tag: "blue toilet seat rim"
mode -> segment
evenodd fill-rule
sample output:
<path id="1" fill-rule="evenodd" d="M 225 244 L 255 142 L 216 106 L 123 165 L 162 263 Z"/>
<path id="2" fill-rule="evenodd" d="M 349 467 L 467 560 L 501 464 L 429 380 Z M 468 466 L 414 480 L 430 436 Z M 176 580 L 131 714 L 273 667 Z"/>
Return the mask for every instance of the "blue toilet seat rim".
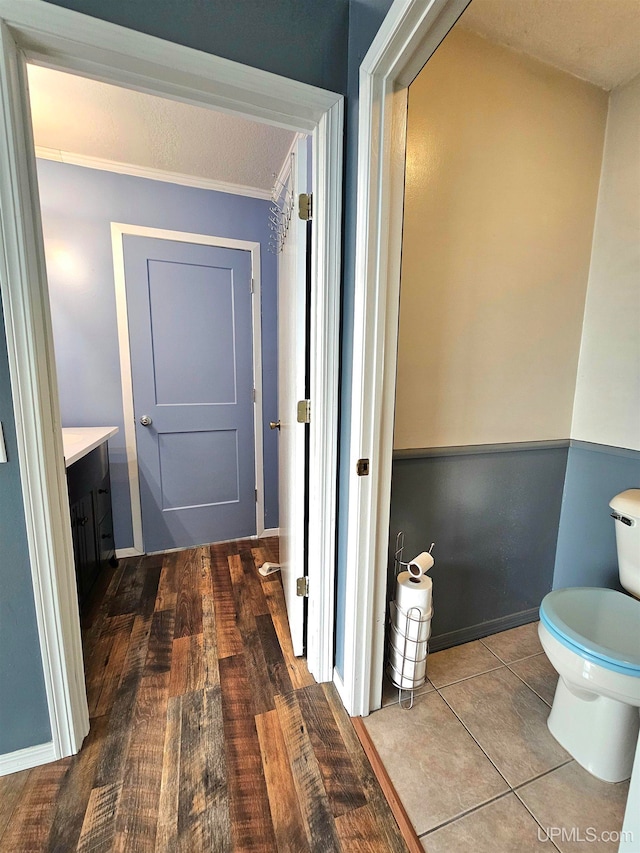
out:
<path id="1" fill-rule="evenodd" d="M 541 605 L 540 612 L 540 621 L 554 638 L 564 646 L 578 653 L 581 657 L 606 669 L 633 677 L 640 677 L 640 664 L 626 663 L 614 660 L 604 651 L 600 654 L 577 640 L 568 636 L 558 629 L 550 620 Z"/>

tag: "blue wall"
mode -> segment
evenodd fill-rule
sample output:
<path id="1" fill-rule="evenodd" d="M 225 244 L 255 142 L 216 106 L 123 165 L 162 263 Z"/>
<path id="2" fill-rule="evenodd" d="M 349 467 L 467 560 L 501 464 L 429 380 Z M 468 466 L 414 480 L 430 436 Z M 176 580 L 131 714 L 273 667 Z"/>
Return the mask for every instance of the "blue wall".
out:
<path id="1" fill-rule="evenodd" d="M 434 585 L 434 611 L 431 646 L 434 651 L 533 620 L 542 597 L 551 589 L 568 448 L 568 442 L 537 442 L 529 445 L 509 444 L 467 448 L 442 448 L 429 451 L 399 451 L 394 454 L 390 524 L 389 595 L 394 596 L 393 552 L 398 531 L 405 533 L 405 559 L 409 559 L 434 543 L 435 568 L 430 572 Z"/>
<path id="2" fill-rule="evenodd" d="M 38 161 L 38 173 L 48 270 L 62 420 L 63 426 L 117 425 L 121 431 L 109 441 L 116 548 L 126 548 L 133 545 L 125 448 L 110 225 L 112 221 L 261 242 L 264 482 L 265 486 L 265 528 L 278 527 L 278 481 L 277 436 L 267 425 L 277 411 L 277 258 L 268 251 L 268 201 L 199 189 L 69 165 L 53 161 Z M 56 250 L 63 248 L 68 254 L 68 266 L 56 264 Z"/>
<path id="3" fill-rule="evenodd" d="M 38 637 L 24 518 L 6 348 L 4 335 L 0 333 L 0 420 L 3 426 L 8 462 L 0 465 L 0 754 L 49 741 L 51 736 Z M 5 328 L 0 304 L 0 328 Z"/>
<path id="4" fill-rule="evenodd" d="M 577 586 L 595 586 L 622 589 L 619 585 L 614 523 L 610 516 L 609 500 L 617 494 L 627 489 L 640 487 L 640 452 L 601 445 L 571 441 L 563 496 L 553 582 L 553 588 Z"/>
<path id="5" fill-rule="evenodd" d="M 347 36 L 349 21 L 349 0 L 207 0 L 69 0 L 49 0 L 57 5 L 174 42 L 333 91 L 344 94 L 347 68 Z"/>

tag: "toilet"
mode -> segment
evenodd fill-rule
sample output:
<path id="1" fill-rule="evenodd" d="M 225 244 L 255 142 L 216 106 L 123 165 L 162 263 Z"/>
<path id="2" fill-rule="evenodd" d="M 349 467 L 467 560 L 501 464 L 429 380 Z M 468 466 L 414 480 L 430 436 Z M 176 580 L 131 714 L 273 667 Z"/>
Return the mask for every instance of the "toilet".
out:
<path id="1" fill-rule="evenodd" d="M 615 524 L 620 582 L 629 595 L 609 589 L 583 587 L 554 590 L 545 596 L 540 607 L 539 637 L 547 657 L 560 676 L 547 726 L 557 741 L 590 773 L 606 782 L 618 782 L 630 778 L 640 726 L 640 587 L 640 489 L 630 489 L 614 497 L 610 503 Z"/>

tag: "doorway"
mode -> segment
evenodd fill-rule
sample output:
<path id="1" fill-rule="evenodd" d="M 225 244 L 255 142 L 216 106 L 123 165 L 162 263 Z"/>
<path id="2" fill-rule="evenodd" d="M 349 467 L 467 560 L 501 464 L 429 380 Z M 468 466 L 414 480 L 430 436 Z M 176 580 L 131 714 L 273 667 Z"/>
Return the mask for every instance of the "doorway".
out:
<path id="1" fill-rule="evenodd" d="M 399 5 L 387 19 L 363 63 L 362 77 L 364 81 L 359 138 L 371 140 L 359 159 L 362 224 L 357 252 L 356 324 L 362 316 L 364 347 L 354 349 L 356 356 L 353 373 L 356 378 L 355 409 L 352 419 L 352 457 L 373 455 L 377 477 L 365 490 L 353 479 L 350 488 L 349 563 L 363 568 L 348 579 L 347 601 L 356 599 L 356 608 L 348 607 L 343 680 L 351 691 L 346 701 L 352 713 L 366 713 L 379 706 L 383 657 L 386 578 L 372 569 L 387 563 L 398 323 L 401 236 L 403 209 L 407 98 L 408 87 L 468 4 L 409 2 Z M 384 364 L 374 382 L 373 364 Z M 563 439 L 563 447 L 569 447 L 568 430 Z M 552 433 L 543 439 L 560 438 Z M 607 39 L 598 40 L 606 46 Z M 415 340 L 409 346 L 419 346 Z"/>
<path id="2" fill-rule="evenodd" d="M 29 64 L 29 90 L 36 149 L 62 425 L 67 428 L 111 424 L 119 429 L 109 442 L 117 556 L 203 544 L 207 536 L 215 540 L 263 533 L 278 526 L 277 439 L 267 426 L 277 413 L 277 300 L 278 255 L 271 252 L 270 207 L 274 176 L 289 162 L 296 135 L 290 131 Z M 139 421 L 151 404 L 166 417 L 176 417 L 179 403 L 184 414 L 230 415 L 229 405 L 242 407 L 238 462 L 244 470 L 233 495 L 182 491 L 178 504 L 193 508 L 194 515 L 233 515 L 242 503 L 244 520 L 225 531 L 192 530 L 178 522 L 177 496 L 158 494 L 173 477 L 171 466 L 194 471 L 194 462 L 172 426 L 171 450 L 164 445 L 161 463 L 156 419 L 144 430 Z M 225 274 L 210 265 L 147 261 L 125 276 L 127 255 L 141 240 L 159 248 L 173 241 L 185 251 L 229 252 L 247 256 L 246 287 L 234 288 L 232 264 Z M 148 355 L 146 366 L 163 374 L 155 378 L 139 363 L 147 382 L 161 382 L 150 400 L 145 388 L 132 386 L 131 352 Z M 236 369 L 224 375 L 225 388 L 211 387 L 223 373 L 227 354 L 230 360 L 241 355 L 245 370 L 242 388 L 236 388 Z M 140 506 L 142 488 L 148 524 L 174 533 L 155 543 L 143 534 Z M 140 287 L 157 319 L 128 318 Z M 146 459 L 142 478 L 138 470 L 138 443 L 153 444 L 153 459 Z M 226 286 L 214 276 L 228 275 L 232 301 L 220 306 L 213 296 Z M 173 284 L 150 281 L 147 272 L 174 272 Z M 165 401 L 172 375 L 177 384 L 175 403 Z M 187 319 L 194 297 L 208 301 Z M 217 456 L 221 471 L 229 458 L 226 452 Z M 77 113 L 87 116 L 87 121 L 78 127 Z M 188 280 L 197 274 L 204 278 L 198 285 Z M 238 311 L 228 311 L 239 298 Z"/>
<path id="3" fill-rule="evenodd" d="M 20 442 L 20 460 L 27 507 L 28 533 L 35 582 L 41 594 L 35 597 L 53 734 L 53 758 L 76 752 L 86 731 L 86 699 L 81 688 L 81 664 L 68 518 L 63 508 L 66 500 L 53 367 L 51 329 L 47 306 L 42 247 L 36 205 L 37 191 L 27 109 L 23 44 L 29 45 L 26 55 L 31 60 L 148 91 L 153 80 L 153 93 L 216 107 L 313 135 L 317 169 L 314 182 L 318 200 L 315 226 L 312 313 L 319 321 L 313 325 L 311 388 L 320 403 L 309 441 L 317 452 L 311 470 L 310 554 L 309 573 L 319 581 L 312 594 L 323 601 L 315 611 L 319 617 L 309 639 L 309 661 L 319 681 L 331 676 L 334 530 L 328 521 L 333 515 L 335 488 L 339 254 L 342 97 L 249 69 L 239 83 L 235 64 L 165 43 L 133 32 L 123 53 L 121 29 L 53 7 L 35 12 L 19 3 L 2 6 L 9 26 L 2 31 L 5 135 L 14 142 L 4 154 L 2 197 L 3 221 L 32 223 L 29 228 L 10 231 L 4 250 L 8 275 L 3 280 L 3 296 L 7 310 L 7 338 L 12 360 L 12 382 L 17 419 L 29 427 Z M 69 38 L 70 29 L 81 19 L 83 35 Z"/>

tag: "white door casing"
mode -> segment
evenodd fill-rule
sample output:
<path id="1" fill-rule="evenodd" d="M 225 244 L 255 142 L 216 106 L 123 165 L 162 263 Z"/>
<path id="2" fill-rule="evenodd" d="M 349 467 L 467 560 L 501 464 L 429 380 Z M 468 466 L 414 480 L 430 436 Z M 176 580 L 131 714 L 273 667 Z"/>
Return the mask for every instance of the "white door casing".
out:
<path id="1" fill-rule="evenodd" d="M 26 91 L 26 69 L 8 27 L 0 20 L 0 235 L 0 287 L 2 293 L 28 544 L 38 629 L 53 748 L 49 761 L 75 752 L 90 728 L 82 665 L 82 653 L 70 523 L 50 317 L 36 175 Z"/>
<path id="2" fill-rule="evenodd" d="M 281 572 L 294 653 L 302 656 L 304 643 L 304 601 L 296 594 L 296 577 L 303 575 L 304 559 L 305 484 L 305 425 L 297 422 L 297 402 L 305 398 L 306 302 L 306 254 L 307 226 L 294 209 L 282 252 L 278 257 L 278 405 L 277 418 L 280 422 L 279 443 L 279 511 Z M 289 163 L 288 177 L 294 198 L 301 192 L 306 192 L 306 137 L 297 138 Z"/>
<path id="3" fill-rule="evenodd" d="M 315 213 L 312 278 L 314 282 L 311 387 L 317 401 L 317 418 L 311 429 L 310 583 L 319 606 L 315 607 L 307 662 L 318 681 L 330 680 L 333 666 L 333 604 L 336 479 L 343 97 L 332 93 L 35 0 L 0 0 L 0 274 L 22 485 L 37 618 L 55 759 L 77 752 L 88 729 L 88 720 L 53 350 L 25 65 L 26 60 L 142 91 L 232 113 L 313 135 Z"/>
<path id="4" fill-rule="evenodd" d="M 334 682 L 350 715 L 366 715 L 381 705 L 385 626 L 387 553 L 390 502 L 403 210 L 407 96 L 408 87 L 464 9 L 470 0 L 395 0 L 361 65 L 358 129 L 357 215 L 350 451 L 348 461 L 349 481 L 344 641 L 344 672 L 335 674 Z M 370 458 L 370 476 L 360 478 L 356 473 L 356 460 Z"/>

